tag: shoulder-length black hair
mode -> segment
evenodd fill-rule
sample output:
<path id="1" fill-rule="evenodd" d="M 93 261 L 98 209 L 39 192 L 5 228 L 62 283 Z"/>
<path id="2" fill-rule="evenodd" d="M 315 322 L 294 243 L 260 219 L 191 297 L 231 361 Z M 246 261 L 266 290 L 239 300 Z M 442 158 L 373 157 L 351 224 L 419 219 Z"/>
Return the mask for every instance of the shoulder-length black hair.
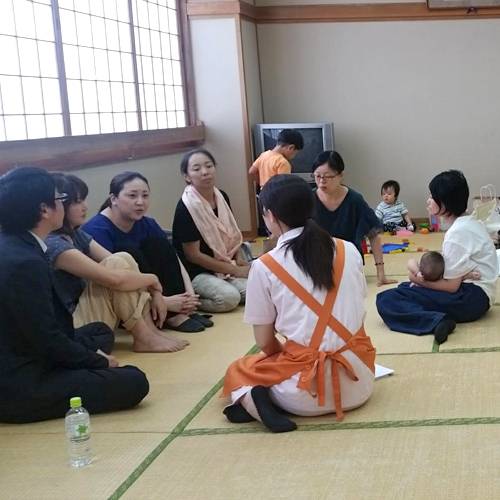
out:
<path id="1" fill-rule="evenodd" d="M 335 251 L 335 244 L 330 235 L 317 224 L 314 219 L 315 213 L 315 205 L 313 193 L 307 182 L 299 177 L 291 174 L 273 176 L 265 185 L 259 196 L 259 203 L 262 211 L 271 211 L 276 218 L 291 229 L 305 227 L 300 235 L 286 243 L 287 247 L 286 251 L 291 250 L 296 263 L 312 280 L 316 287 L 331 290 L 333 286 L 333 267 Z"/>
<path id="2" fill-rule="evenodd" d="M 338 152 L 334 151 L 324 151 L 318 155 L 314 161 L 312 168 L 312 172 L 314 173 L 316 169 L 325 164 L 334 172 L 339 174 L 343 172 L 345 167 L 344 162 L 341 156 Z"/>
<path id="3" fill-rule="evenodd" d="M 71 235 L 74 231 L 68 219 L 68 210 L 71 205 L 78 202 L 80 200 L 85 200 L 88 194 L 88 187 L 84 181 L 78 177 L 72 174 L 61 172 L 50 172 L 51 175 L 55 182 L 56 187 L 59 193 L 64 193 L 68 196 L 67 200 L 63 202 L 65 213 L 63 225 L 57 232 L 59 233 Z"/>
<path id="4" fill-rule="evenodd" d="M 139 179 L 146 183 L 149 189 L 149 183 L 146 177 L 141 174 L 137 172 L 126 171 L 113 177 L 110 184 L 109 193 L 110 195 L 102 205 L 99 210 L 99 213 L 107 208 L 111 207 L 111 195 L 118 197 L 119 193 L 124 189 L 125 184 L 135 179 Z"/>
<path id="5" fill-rule="evenodd" d="M 466 212 L 469 198 L 469 189 L 468 184 L 463 172 L 456 170 L 449 170 L 439 174 L 433 178 L 429 185 L 430 195 L 441 210 L 444 204 L 445 210 L 444 215 L 455 216 L 459 216 Z"/>

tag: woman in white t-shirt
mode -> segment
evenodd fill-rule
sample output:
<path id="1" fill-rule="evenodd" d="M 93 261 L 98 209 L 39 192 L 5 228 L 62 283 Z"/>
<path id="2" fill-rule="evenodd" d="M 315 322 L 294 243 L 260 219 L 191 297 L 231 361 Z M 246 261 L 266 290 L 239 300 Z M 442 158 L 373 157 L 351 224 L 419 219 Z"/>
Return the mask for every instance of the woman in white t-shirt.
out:
<path id="1" fill-rule="evenodd" d="M 244 321 L 253 325 L 255 338 L 262 354 L 247 356 L 236 361 L 228 368 L 225 379 L 223 395 L 231 395 L 233 404 L 224 410 L 228 419 L 236 424 L 257 419 L 274 432 L 293 431 L 297 425 L 276 410 L 275 405 L 295 415 L 312 416 L 336 412 L 339 419 L 343 419 L 343 411 L 359 407 L 370 397 L 373 389 L 375 351 L 364 331 L 366 285 L 361 256 L 353 244 L 339 239 L 333 240 L 314 220 L 314 196 L 308 184 L 297 176 L 288 174 L 272 177 L 261 191 L 259 200 L 267 229 L 279 238 L 276 248 L 253 263 L 249 277 Z M 281 343 L 276 336 L 276 331 L 286 338 L 286 343 Z"/>
<path id="2" fill-rule="evenodd" d="M 468 184 L 462 172 L 455 170 L 451 170 L 437 175 L 429 184 L 430 194 L 428 206 L 431 215 L 445 217 L 451 225 L 444 238 L 443 251 L 445 270 L 443 278 L 433 282 L 426 281 L 422 277 L 410 272 L 409 279 L 416 287 L 407 282 L 400 284 L 398 288 L 385 291 L 377 295 L 377 308 L 381 317 L 391 330 L 420 335 L 433 333 L 438 343 L 443 343 L 454 330 L 457 323 L 472 322 L 482 317 L 494 302 L 496 293 L 496 284 L 499 274 L 498 261 L 493 243 L 483 225 L 472 216 L 466 213 L 469 195 Z M 476 280 L 463 280 L 464 276 L 472 271 L 478 272 L 481 277 Z"/>

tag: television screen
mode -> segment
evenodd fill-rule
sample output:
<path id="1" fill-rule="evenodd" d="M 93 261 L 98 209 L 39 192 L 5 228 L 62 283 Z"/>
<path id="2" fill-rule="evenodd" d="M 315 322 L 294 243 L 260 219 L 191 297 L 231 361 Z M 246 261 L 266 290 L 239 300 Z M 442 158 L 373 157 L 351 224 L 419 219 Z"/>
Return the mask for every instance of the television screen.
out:
<path id="1" fill-rule="evenodd" d="M 293 173 L 311 173 L 312 165 L 317 155 L 323 151 L 323 132 L 322 128 L 293 128 L 300 132 L 304 140 L 304 147 L 291 162 Z M 282 129 L 263 129 L 264 146 L 264 150 L 268 150 L 272 149 L 276 146 L 278 134 Z"/>

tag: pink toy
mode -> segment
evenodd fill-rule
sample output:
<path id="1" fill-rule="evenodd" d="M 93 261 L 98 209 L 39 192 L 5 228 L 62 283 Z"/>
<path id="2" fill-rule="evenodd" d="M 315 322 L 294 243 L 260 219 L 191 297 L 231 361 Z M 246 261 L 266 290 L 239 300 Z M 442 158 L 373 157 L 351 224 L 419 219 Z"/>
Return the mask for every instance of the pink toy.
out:
<path id="1" fill-rule="evenodd" d="M 396 234 L 402 236 L 413 235 L 413 232 L 406 229 L 401 229 L 396 232 Z"/>
<path id="2" fill-rule="evenodd" d="M 439 230 L 439 218 L 436 216 L 434 216 L 430 215 L 430 229 L 436 232 L 440 231 Z"/>

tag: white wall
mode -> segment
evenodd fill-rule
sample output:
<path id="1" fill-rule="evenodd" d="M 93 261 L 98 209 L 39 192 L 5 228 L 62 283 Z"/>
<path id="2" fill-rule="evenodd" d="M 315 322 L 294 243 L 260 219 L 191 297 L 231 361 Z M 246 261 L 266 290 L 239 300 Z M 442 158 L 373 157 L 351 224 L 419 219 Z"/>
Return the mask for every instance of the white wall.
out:
<path id="1" fill-rule="evenodd" d="M 182 194 L 185 184 L 179 169 L 182 154 L 151 158 L 147 159 L 114 164 L 100 167 L 77 170 L 71 172 L 84 180 L 89 187 L 89 194 L 87 200 L 89 207 L 89 218 L 97 213 L 101 205 L 108 196 L 110 182 L 114 175 L 127 171 L 138 171 L 148 179 L 151 189 L 151 204 L 147 214 L 155 219 L 164 229 L 171 229 L 176 206 L 178 201 Z"/>
<path id="2" fill-rule="evenodd" d="M 218 186 L 228 193 L 236 219 L 242 231 L 250 231 L 251 227 L 247 171 L 249 167 L 246 160 L 243 123 L 242 84 L 240 80 L 237 42 L 236 19 L 227 19 L 198 19 L 190 22 L 195 80 L 197 111 L 198 118 L 204 122 L 206 129 L 206 140 L 205 147 L 213 153 L 218 163 Z"/>
<path id="3" fill-rule="evenodd" d="M 241 25 L 244 69 L 245 69 L 245 84 L 248 115 L 249 129 L 250 135 L 252 132 L 252 125 L 263 122 L 263 107 L 261 87 L 257 35 L 257 26 L 253 23 L 242 19 Z M 253 147 L 253 139 L 251 142 Z"/>
<path id="4" fill-rule="evenodd" d="M 478 192 L 481 185 L 493 182 L 499 187 L 500 139 L 500 20 L 457 21 L 297 24 L 258 25 L 265 122 L 334 121 L 336 147 L 345 159 L 348 184 L 361 192 L 373 207 L 378 203 L 380 184 L 392 177 L 402 184 L 401 198 L 408 206 L 412 215 L 422 217 L 426 215 L 425 205 L 428 183 L 435 174 L 450 168 L 463 169 L 474 193 Z"/>

